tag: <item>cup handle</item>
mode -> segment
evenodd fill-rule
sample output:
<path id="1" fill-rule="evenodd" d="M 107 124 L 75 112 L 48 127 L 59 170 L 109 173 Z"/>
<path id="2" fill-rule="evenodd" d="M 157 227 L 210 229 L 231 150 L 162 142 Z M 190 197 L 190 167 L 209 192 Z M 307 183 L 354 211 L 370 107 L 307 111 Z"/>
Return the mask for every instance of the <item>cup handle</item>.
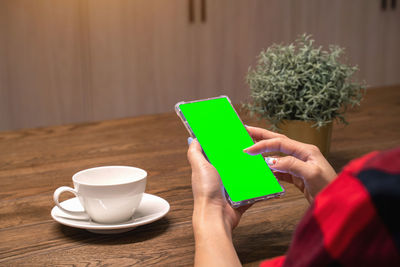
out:
<path id="1" fill-rule="evenodd" d="M 84 211 L 75 211 L 66 209 L 60 205 L 59 200 L 59 196 L 64 192 L 70 192 L 74 194 L 74 195 L 78 197 L 77 191 L 74 189 L 70 187 L 66 186 L 63 186 L 56 189 L 53 195 L 53 199 L 57 207 L 65 213 L 74 217 L 78 217 L 82 219 L 88 219 L 88 216 L 86 212 Z"/>

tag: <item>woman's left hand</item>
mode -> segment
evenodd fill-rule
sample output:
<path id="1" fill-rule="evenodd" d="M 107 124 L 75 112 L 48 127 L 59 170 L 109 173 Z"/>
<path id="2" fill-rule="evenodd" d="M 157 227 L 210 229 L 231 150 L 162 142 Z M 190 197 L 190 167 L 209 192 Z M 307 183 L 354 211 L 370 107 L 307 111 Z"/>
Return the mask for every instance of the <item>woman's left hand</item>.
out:
<path id="1" fill-rule="evenodd" d="M 203 154 L 201 147 L 197 140 L 193 140 L 188 151 L 188 157 L 192 170 L 192 186 L 194 201 L 194 208 L 192 220 L 195 240 L 195 266 L 241 266 L 241 264 L 232 242 L 232 231 L 238 224 L 243 213 L 249 206 L 241 207 L 237 209 L 233 209 L 226 200 L 224 194 L 221 180 L 217 171 L 206 159 Z"/>
<path id="2" fill-rule="evenodd" d="M 242 215 L 250 206 L 245 206 L 235 209 L 231 207 L 225 198 L 222 183 L 217 170 L 208 162 L 204 156 L 200 144 L 194 139 L 190 146 L 188 152 L 188 157 L 192 170 L 192 187 L 194 199 L 194 208 L 193 223 L 195 227 L 205 219 L 204 216 L 208 217 L 211 216 L 219 216 L 222 220 L 227 230 L 232 231 L 238 224 Z"/>

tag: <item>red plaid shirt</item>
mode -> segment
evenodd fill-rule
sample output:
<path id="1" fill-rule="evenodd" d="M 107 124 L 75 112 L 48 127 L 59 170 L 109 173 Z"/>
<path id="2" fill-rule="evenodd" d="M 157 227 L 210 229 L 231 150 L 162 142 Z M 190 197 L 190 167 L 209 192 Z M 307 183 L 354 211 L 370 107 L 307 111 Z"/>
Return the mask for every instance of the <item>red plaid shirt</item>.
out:
<path id="1" fill-rule="evenodd" d="M 292 243 L 286 255 L 262 262 L 261 267 L 274 266 L 395 266 L 400 266 L 400 146 L 399 148 L 383 152 L 373 152 L 349 163 L 334 181 L 319 193 L 296 229 Z"/>

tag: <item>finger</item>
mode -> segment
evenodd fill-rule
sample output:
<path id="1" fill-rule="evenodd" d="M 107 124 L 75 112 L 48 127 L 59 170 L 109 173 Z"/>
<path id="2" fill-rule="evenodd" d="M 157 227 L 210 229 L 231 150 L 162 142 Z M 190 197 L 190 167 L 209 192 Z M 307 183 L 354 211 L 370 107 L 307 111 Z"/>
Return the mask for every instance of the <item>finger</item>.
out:
<path id="1" fill-rule="evenodd" d="M 284 173 L 289 174 L 292 176 L 292 181 L 294 184 L 294 177 L 306 177 L 310 176 L 310 167 L 307 163 L 292 156 L 285 156 L 287 157 L 282 157 L 277 159 L 276 163 L 269 167 L 274 171 L 276 171 Z"/>
<path id="2" fill-rule="evenodd" d="M 292 175 L 288 173 L 278 172 L 280 171 L 273 171 L 274 174 L 278 180 L 287 182 L 294 185 L 298 188 L 300 189 L 300 191 L 304 192 L 305 188 L 304 180 L 302 178 L 295 176 Z"/>
<path id="3" fill-rule="evenodd" d="M 191 165 L 192 169 L 194 169 L 205 164 L 209 164 L 209 163 L 205 158 L 203 154 L 202 149 L 197 139 L 193 139 L 189 147 L 187 155 L 189 162 Z"/>
<path id="4" fill-rule="evenodd" d="M 278 137 L 270 139 L 261 141 L 243 150 L 247 153 L 251 155 L 255 155 L 267 152 L 282 152 L 289 155 L 292 155 L 302 160 L 306 160 L 310 156 L 310 152 L 309 145 L 284 137 Z"/>
<path id="5" fill-rule="evenodd" d="M 274 175 L 278 180 L 286 182 L 293 184 L 293 182 L 292 175 L 288 173 L 285 173 L 277 171 L 273 171 Z"/>
<path id="6" fill-rule="evenodd" d="M 303 179 L 299 177 L 295 176 L 292 177 L 293 183 L 299 190 L 300 188 L 300 191 L 304 192 L 305 188 L 305 184 Z"/>
<path id="7" fill-rule="evenodd" d="M 269 139 L 281 136 L 283 136 L 279 134 L 262 128 L 250 126 L 246 126 L 246 129 L 253 139 L 260 140 Z"/>

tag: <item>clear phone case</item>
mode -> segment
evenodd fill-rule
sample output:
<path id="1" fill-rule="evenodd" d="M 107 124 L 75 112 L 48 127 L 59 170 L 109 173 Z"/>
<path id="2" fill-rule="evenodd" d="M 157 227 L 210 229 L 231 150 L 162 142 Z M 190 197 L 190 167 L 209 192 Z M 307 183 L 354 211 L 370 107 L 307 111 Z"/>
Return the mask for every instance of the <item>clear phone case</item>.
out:
<path id="1" fill-rule="evenodd" d="M 196 137 L 190 126 L 187 121 L 182 112 L 181 113 L 180 105 L 185 104 L 204 101 L 209 100 L 221 98 L 226 98 L 229 102 L 236 113 L 239 119 L 243 125 L 243 127 L 245 127 L 239 115 L 234 108 L 231 101 L 228 96 L 224 95 L 221 95 L 221 96 L 203 99 L 191 101 L 184 101 L 178 102 L 175 106 L 175 110 L 178 116 L 182 121 L 189 133 L 192 138 L 196 138 Z M 230 205 L 235 208 L 246 205 L 256 202 L 264 200 L 266 200 L 279 197 L 285 194 L 285 190 L 280 183 L 280 185 L 282 189 L 282 191 L 274 194 L 271 194 L 255 198 L 245 200 L 236 202 L 232 201 L 229 195 L 225 189 L 224 187 L 223 189 L 224 193 L 227 200 Z M 207 160 L 209 159 L 207 157 L 204 152 L 204 154 Z"/>

